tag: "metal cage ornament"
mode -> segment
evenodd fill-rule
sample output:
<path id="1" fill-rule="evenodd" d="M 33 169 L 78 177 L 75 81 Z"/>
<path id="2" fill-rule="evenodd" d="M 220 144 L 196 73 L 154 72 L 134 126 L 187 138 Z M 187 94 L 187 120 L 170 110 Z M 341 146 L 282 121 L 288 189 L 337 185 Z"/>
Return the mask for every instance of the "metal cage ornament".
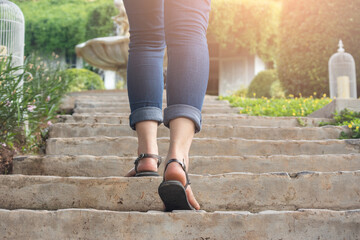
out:
<path id="1" fill-rule="evenodd" d="M 24 42 L 25 30 L 24 23 L 25 23 L 23 14 L 19 7 L 15 4 L 7 0 L 0 0 L 0 56 L 8 56 L 12 55 L 13 65 L 18 66 L 23 65 L 24 61 Z"/>
<path id="2" fill-rule="evenodd" d="M 344 45 L 340 39 L 338 47 L 339 46 L 338 52 L 331 56 L 329 63 L 329 72 L 330 94 L 330 98 L 343 98 L 347 99 L 352 98 L 357 98 L 356 74 L 355 63 L 354 58 L 350 54 L 345 52 Z"/>

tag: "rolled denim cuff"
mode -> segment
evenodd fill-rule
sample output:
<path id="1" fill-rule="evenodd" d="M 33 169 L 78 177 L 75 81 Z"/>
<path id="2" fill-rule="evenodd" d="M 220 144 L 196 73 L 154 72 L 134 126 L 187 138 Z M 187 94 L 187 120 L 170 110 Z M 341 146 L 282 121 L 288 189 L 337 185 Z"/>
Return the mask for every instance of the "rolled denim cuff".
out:
<path id="1" fill-rule="evenodd" d="M 180 104 L 175 104 L 177 105 L 172 105 L 165 108 L 164 113 L 164 125 L 169 128 L 169 125 L 170 121 L 176 118 L 183 117 L 187 118 L 193 121 L 195 125 L 195 133 L 196 133 L 200 132 L 201 128 L 202 120 L 201 111 L 198 109 L 190 105 Z"/>
<path id="2" fill-rule="evenodd" d="M 144 121 L 157 121 L 159 126 L 161 124 L 163 120 L 162 111 L 160 108 L 154 107 L 143 107 L 137 109 L 131 113 L 129 119 L 130 126 L 133 130 L 137 130 L 136 129 L 135 127 L 136 123 Z"/>

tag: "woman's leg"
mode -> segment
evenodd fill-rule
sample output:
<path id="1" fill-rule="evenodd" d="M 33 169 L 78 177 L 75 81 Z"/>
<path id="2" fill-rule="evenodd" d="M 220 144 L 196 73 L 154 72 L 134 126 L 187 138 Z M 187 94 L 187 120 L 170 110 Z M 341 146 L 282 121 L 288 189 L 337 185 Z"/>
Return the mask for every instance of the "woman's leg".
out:
<path id="1" fill-rule="evenodd" d="M 164 51 L 166 46 L 165 42 L 164 23 L 164 0 L 124 0 L 125 8 L 129 19 L 130 31 L 129 58 L 127 72 L 127 77 L 128 93 L 131 111 L 130 120 L 130 125 L 132 129 L 137 131 L 138 139 L 138 153 L 158 154 L 158 149 L 156 141 L 157 126 L 163 121 L 162 114 L 163 76 L 163 65 Z M 156 161 L 151 158 L 145 158 L 138 164 L 138 170 L 143 171 L 147 170 L 152 171 L 157 171 Z M 133 168 L 126 176 L 133 176 L 135 172 Z"/>
<path id="2" fill-rule="evenodd" d="M 195 133 L 201 131 L 201 111 L 209 77 L 209 56 L 206 35 L 209 17 L 210 7 L 210 0 L 165 0 L 165 36 L 168 49 L 167 94 L 167 107 L 164 113 L 164 125 L 170 128 L 170 145 L 167 160 L 174 158 L 184 162 L 187 167 L 189 166 L 189 150 Z M 168 166 L 165 176 L 165 180 L 177 180 L 181 182 L 185 185 L 186 181 L 185 174 L 180 165 L 176 163 L 172 163 Z M 189 186 L 186 190 L 190 204 L 197 209 L 201 208 L 195 199 Z"/>

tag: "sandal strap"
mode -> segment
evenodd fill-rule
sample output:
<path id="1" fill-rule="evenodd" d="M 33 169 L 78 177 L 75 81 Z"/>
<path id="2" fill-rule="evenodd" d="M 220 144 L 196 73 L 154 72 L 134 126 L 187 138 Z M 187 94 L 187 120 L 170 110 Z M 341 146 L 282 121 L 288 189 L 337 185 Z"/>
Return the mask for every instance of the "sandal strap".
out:
<path id="1" fill-rule="evenodd" d="M 184 162 L 180 162 L 180 161 L 176 159 L 172 159 L 168 161 L 165 167 L 164 171 L 163 180 L 164 183 L 165 179 L 165 173 L 167 168 L 170 163 L 176 162 L 181 165 L 181 166 L 185 173 L 186 177 L 186 185 L 184 186 L 185 190 L 191 183 L 189 179 L 189 178 L 188 174 L 186 170 L 186 166 Z"/>
<path id="2" fill-rule="evenodd" d="M 136 159 L 134 163 L 135 165 L 135 172 L 138 173 L 137 168 L 140 161 L 141 160 L 144 158 L 152 158 L 157 160 L 157 167 L 159 167 L 162 162 L 162 157 L 158 155 L 154 154 L 152 154 L 142 153 L 142 155 L 141 153 L 137 159 Z"/>

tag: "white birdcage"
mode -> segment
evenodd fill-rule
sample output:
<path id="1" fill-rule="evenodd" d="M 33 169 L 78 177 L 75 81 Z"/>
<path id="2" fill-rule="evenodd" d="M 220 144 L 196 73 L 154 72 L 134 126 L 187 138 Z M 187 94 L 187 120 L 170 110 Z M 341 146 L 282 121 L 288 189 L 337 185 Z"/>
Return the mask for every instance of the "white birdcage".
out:
<path id="1" fill-rule="evenodd" d="M 24 23 L 25 23 L 23 14 L 19 7 L 15 4 L 7 0 L 0 0 L 0 56 L 8 56 L 12 55 L 13 65 L 18 66 L 23 65 L 24 61 L 24 39 L 25 31 Z"/>
<path id="2" fill-rule="evenodd" d="M 356 74 L 355 63 L 354 58 L 350 54 L 345 52 L 342 41 L 340 39 L 339 43 L 339 47 L 338 52 L 333 55 L 332 56 L 329 61 L 329 70 L 330 92 L 330 98 L 357 98 Z"/>

